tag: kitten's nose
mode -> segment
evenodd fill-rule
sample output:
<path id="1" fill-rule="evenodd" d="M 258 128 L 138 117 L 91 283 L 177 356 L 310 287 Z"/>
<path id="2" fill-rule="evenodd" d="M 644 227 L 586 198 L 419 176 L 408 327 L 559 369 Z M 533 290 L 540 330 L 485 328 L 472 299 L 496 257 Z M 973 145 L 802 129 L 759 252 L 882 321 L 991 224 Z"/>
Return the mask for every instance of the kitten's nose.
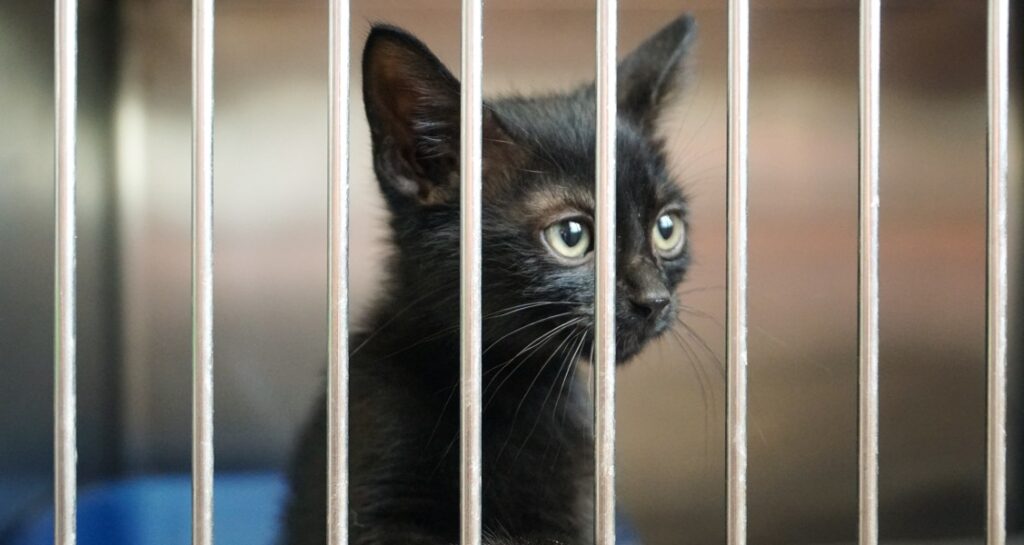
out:
<path id="1" fill-rule="evenodd" d="M 643 293 L 636 297 L 632 298 L 631 302 L 636 310 L 643 318 L 647 319 L 659 317 L 664 309 L 670 302 L 668 294 L 662 291 L 657 291 Z"/>

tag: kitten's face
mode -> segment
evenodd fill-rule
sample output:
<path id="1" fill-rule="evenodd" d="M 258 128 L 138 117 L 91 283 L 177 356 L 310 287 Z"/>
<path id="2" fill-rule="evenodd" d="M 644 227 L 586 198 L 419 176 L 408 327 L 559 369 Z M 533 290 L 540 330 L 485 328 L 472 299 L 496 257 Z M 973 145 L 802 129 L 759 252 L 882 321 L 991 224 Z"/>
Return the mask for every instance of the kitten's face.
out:
<path id="1" fill-rule="evenodd" d="M 505 306 L 536 304 L 515 314 L 500 328 L 504 330 L 539 320 L 525 338 L 565 325 L 564 334 L 552 335 L 552 343 L 572 337 L 572 333 L 593 330 L 595 279 L 594 238 L 594 135 L 592 96 L 572 96 L 526 100 L 518 99 L 492 104 L 497 116 L 504 121 L 507 134 L 525 154 L 515 170 L 485 179 L 484 247 L 485 261 L 485 312 L 500 313 Z M 675 289 L 685 274 L 689 256 L 686 232 L 686 201 L 667 171 L 660 151 L 635 122 L 623 117 L 619 123 L 617 143 L 616 300 L 617 352 L 620 360 L 631 357 L 650 339 L 674 324 L 676 313 Z M 580 352 L 589 353 L 589 336 L 580 342 Z"/>
<path id="2" fill-rule="evenodd" d="M 551 354 L 588 355 L 592 344 L 594 300 L 594 157 L 595 111 L 591 86 L 568 93 L 535 98 L 512 98 L 485 103 L 484 125 L 483 238 L 484 344 Z M 370 37 L 364 57 L 364 94 L 374 142 L 375 168 L 391 212 L 401 276 L 413 280 L 439 315 L 457 317 L 457 298 L 429 295 L 456 290 L 459 266 L 458 83 L 421 43 L 398 29 L 376 27 Z M 652 132 L 659 108 L 678 83 L 679 66 L 692 22 L 682 17 L 652 37 L 624 60 L 619 68 L 619 116 L 617 144 L 616 300 L 617 360 L 632 358 L 648 341 L 675 324 L 677 305 L 676 287 L 684 277 L 689 259 L 686 200 L 667 170 L 661 145 Z"/>

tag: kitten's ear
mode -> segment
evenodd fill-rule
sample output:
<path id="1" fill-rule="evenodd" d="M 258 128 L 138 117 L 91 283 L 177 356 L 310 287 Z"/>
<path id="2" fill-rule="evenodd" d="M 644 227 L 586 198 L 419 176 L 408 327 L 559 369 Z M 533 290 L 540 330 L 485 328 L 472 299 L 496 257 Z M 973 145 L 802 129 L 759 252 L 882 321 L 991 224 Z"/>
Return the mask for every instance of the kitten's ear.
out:
<path id="1" fill-rule="evenodd" d="M 436 56 L 418 39 L 399 28 L 375 24 L 368 38 L 363 57 L 363 83 L 364 101 L 373 143 L 374 167 L 384 195 L 392 207 L 410 203 L 424 205 L 450 202 L 458 197 L 460 138 L 460 84 Z M 503 141 L 503 133 L 495 114 L 485 105 L 483 115 L 483 132 L 485 152 L 496 160 L 504 157 L 488 142 Z"/>
<path id="2" fill-rule="evenodd" d="M 696 24 L 691 16 L 684 14 L 647 39 L 621 61 L 618 66 L 618 106 L 620 114 L 632 118 L 645 128 L 651 130 L 662 106 L 673 93 L 681 88 L 685 70 L 684 61 L 693 40 Z"/>

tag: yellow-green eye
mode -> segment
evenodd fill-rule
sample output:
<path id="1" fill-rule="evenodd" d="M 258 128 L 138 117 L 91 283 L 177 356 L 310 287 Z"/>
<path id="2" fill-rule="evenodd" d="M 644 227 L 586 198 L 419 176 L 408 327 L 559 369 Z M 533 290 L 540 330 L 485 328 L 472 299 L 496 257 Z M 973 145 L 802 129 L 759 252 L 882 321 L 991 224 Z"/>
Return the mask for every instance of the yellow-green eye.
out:
<path id="1" fill-rule="evenodd" d="M 681 218 L 677 213 L 665 213 L 657 218 L 652 229 L 652 237 L 653 245 L 657 253 L 663 257 L 669 258 L 674 257 L 680 254 L 685 242 L 685 228 Z"/>
<path id="2" fill-rule="evenodd" d="M 588 226 L 578 219 L 565 219 L 551 225 L 544 230 L 543 235 L 549 247 L 558 257 L 572 261 L 579 261 L 583 259 L 591 247 L 591 234 Z"/>

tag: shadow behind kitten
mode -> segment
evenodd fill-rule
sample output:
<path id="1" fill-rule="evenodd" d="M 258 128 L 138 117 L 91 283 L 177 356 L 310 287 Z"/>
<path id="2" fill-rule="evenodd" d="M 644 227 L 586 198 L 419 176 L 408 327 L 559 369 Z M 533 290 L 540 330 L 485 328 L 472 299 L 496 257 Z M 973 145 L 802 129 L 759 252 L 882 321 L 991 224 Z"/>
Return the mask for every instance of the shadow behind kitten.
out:
<path id="1" fill-rule="evenodd" d="M 593 446 L 592 413 L 587 386 L 577 379 L 577 363 L 591 354 L 594 285 L 593 248 L 595 113 L 593 84 L 566 93 L 485 101 L 483 124 L 483 266 L 484 300 L 483 525 L 486 545 L 592 545 Z M 459 98 L 459 82 L 419 40 L 399 28 L 381 25 L 373 27 L 363 53 L 364 102 L 372 136 L 375 172 L 390 213 L 391 236 L 396 250 L 389 263 L 389 280 L 370 315 L 367 331 L 351 338 L 350 471 L 350 542 L 355 545 L 452 545 L 459 541 Z M 617 349 L 619 362 L 626 361 L 676 320 L 676 287 L 687 269 L 686 201 L 667 170 L 662 141 L 654 135 L 659 113 L 682 83 L 682 63 L 692 32 L 692 19 L 682 16 L 645 41 L 619 64 L 617 159 Z M 286 513 L 285 545 L 323 545 L 326 531 L 326 411 L 321 399 L 301 439 L 291 470 L 292 495 Z"/>

